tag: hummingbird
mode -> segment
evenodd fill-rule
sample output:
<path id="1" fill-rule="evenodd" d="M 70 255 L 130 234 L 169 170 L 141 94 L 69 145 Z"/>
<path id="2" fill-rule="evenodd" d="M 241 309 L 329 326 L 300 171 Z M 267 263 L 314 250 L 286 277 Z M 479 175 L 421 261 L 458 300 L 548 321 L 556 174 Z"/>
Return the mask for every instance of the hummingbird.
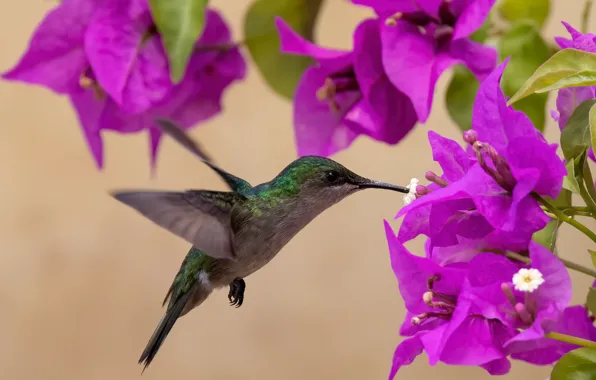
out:
<path id="1" fill-rule="evenodd" d="M 177 320 L 205 301 L 214 289 L 229 287 L 228 298 L 232 306 L 240 307 L 243 303 L 246 286 L 244 279 L 270 262 L 293 237 L 321 213 L 348 196 L 364 189 L 382 189 L 408 193 L 408 188 L 368 179 L 357 174 L 332 159 L 319 156 L 303 156 L 290 163 L 271 181 L 254 186 L 216 166 L 197 142 L 173 122 L 167 119 L 157 119 L 156 123 L 161 131 L 175 140 L 216 172 L 228 186 L 229 191 L 195 190 L 175 191 L 121 190 L 110 192 L 115 199 L 129 206 L 156 224 L 192 244 L 161 305 L 168 303 L 165 313 L 148 342 L 139 360 L 139 364 L 144 364 L 143 372 L 149 366 Z"/>

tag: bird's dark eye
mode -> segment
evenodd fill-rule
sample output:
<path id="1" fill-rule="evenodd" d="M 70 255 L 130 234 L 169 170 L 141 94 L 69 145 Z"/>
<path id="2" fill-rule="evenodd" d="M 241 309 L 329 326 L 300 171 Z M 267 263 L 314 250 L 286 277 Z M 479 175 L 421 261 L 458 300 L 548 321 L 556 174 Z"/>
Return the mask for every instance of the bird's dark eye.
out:
<path id="1" fill-rule="evenodd" d="M 330 171 L 325 173 L 325 181 L 328 183 L 334 183 L 338 181 L 340 177 L 339 173 L 336 171 Z"/>

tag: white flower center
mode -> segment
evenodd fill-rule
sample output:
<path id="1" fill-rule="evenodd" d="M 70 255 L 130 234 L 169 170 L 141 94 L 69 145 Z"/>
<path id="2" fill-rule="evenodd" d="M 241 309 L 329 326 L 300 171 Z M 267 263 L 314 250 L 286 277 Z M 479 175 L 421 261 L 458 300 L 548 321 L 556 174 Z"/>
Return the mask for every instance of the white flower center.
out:
<path id="1" fill-rule="evenodd" d="M 513 277 L 512 281 L 516 290 L 524 292 L 532 292 L 545 282 L 541 272 L 535 268 L 527 269 L 523 268 L 518 271 Z"/>
<path id="2" fill-rule="evenodd" d="M 409 193 L 403 196 L 403 200 L 405 205 L 408 205 L 413 202 L 416 198 L 416 190 L 419 180 L 415 178 L 411 178 L 409 185 L 405 188 L 409 188 Z"/>

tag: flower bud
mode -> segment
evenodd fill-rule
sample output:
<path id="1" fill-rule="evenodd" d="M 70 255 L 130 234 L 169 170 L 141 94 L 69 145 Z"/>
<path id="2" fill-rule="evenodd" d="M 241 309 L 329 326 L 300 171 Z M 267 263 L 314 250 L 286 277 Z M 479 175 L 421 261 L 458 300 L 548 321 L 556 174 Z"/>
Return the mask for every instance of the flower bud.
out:
<path id="1" fill-rule="evenodd" d="M 449 183 L 447 181 L 440 177 L 435 173 L 431 171 L 429 171 L 425 173 L 425 178 L 430 181 L 442 187 L 446 187 Z"/>
<path id="2" fill-rule="evenodd" d="M 532 318 L 530 314 L 526 309 L 526 308 L 523 304 L 519 303 L 518 302 L 515 306 L 515 310 L 517 314 L 521 321 L 528 325 L 532 323 Z"/>
<path id="3" fill-rule="evenodd" d="M 476 131 L 472 130 L 468 130 L 463 133 L 463 138 L 468 144 L 473 145 L 478 139 L 478 135 Z"/>
<path id="4" fill-rule="evenodd" d="M 421 185 L 417 185 L 416 190 L 416 196 L 417 198 L 430 193 L 431 191 L 430 189 L 425 186 Z"/>
<path id="5" fill-rule="evenodd" d="M 477 141 L 473 143 L 473 148 L 476 153 L 478 162 L 488 175 L 489 174 L 495 181 L 495 182 L 505 190 L 511 192 L 515 186 L 516 181 L 511 172 L 509 165 L 504 157 L 497 152 L 490 144 Z M 486 155 L 492 162 L 494 166 L 490 166 L 486 161 L 484 155 Z"/>
<path id="6" fill-rule="evenodd" d="M 511 286 L 507 283 L 502 283 L 501 285 L 501 289 L 512 306 L 515 307 L 517 302 L 515 297 L 512 291 Z"/>

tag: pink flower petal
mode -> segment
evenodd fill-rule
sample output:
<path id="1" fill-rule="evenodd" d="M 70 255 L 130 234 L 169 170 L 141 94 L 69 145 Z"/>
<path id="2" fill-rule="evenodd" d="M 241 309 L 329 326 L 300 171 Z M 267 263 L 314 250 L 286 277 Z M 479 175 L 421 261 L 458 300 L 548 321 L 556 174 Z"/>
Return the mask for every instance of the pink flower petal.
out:
<path id="1" fill-rule="evenodd" d="M 87 70 L 88 66 L 83 47 L 83 36 L 90 18 L 94 10 L 94 2 L 86 0 L 63 0 L 57 7 L 48 12 L 46 16 L 36 29 L 30 41 L 28 49 L 14 68 L 3 74 L 3 79 L 21 81 L 31 84 L 44 86 L 57 93 L 64 94 L 76 91 L 79 87 L 80 76 Z"/>
<path id="2" fill-rule="evenodd" d="M 145 1 L 139 1 L 103 0 L 91 19 L 85 35 L 85 51 L 98 81 L 102 87 L 119 105 L 123 105 L 123 92 L 130 74 L 134 67 L 138 52 L 142 48 L 141 43 L 150 26 L 149 10 Z M 131 108 L 130 112 L 141 112 L 145 109 Z M 134 97 L 143 97 L 143 93 L 139 91 Z M 127 103 L 131 101 L 127 98 Z"/>
<path id="3" fill-rule="evenodd" d="M 496 0 L 470 0 L 467 6 L 459 17 L 455 26 L 453 38 L 455 40 L 467 37 L 480 28 L 486 19 Z"/>

